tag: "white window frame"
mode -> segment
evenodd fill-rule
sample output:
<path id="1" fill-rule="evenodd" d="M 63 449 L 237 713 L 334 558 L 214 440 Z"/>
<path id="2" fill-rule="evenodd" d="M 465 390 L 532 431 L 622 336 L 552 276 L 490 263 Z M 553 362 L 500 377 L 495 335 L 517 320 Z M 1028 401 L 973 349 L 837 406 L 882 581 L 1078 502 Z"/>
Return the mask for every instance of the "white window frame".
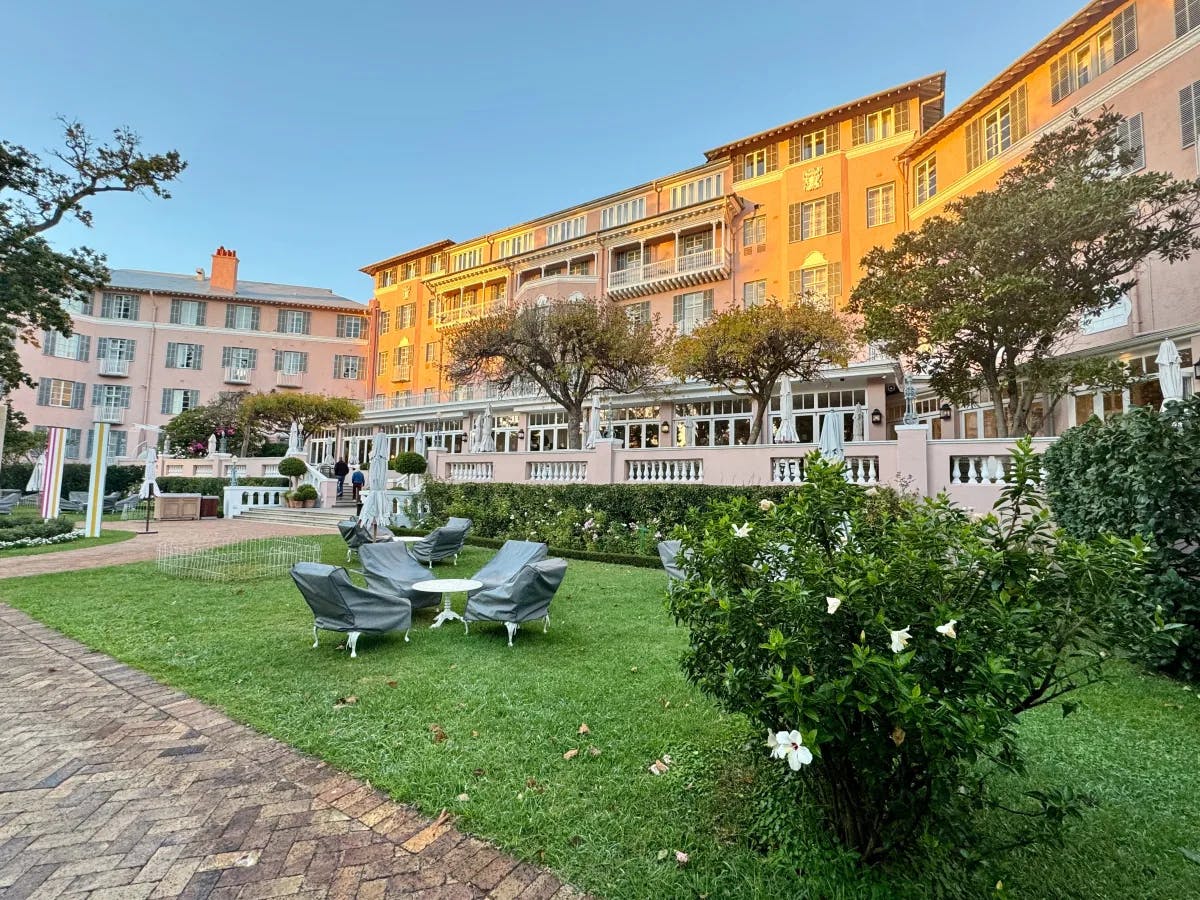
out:
<path id="1" fill-rule="evenodd" d="M 926 202 L 936 196 L 937 191 L 936 168 L 936 154 L 931 154 L 922 160 L 914 167 L 915 201 L 918 205 Z"/>
<path id="2" fill-rule="evenodd" d="M 47 396 L 47 406 L 62 408 L 74 408 L 73 398 L 75 382 L 70 380 L 51 378 Z"/>
<path id="3" fill-rule="evenodd" d="M 764 279 L 756 280 L 743 283 L 743 308 L 748 309 L 765 304 L 767 294 L 766 287 L 768 282 Z"/>
<path id="4" fill-rule="evenodd" d="M 546 226 L 546 241 L 547 245 L 557 244 L 583 236 L 586 232 L 586 215 L 578 215 L 552 223 Z"/>
<path id="5" fill-rule="evenodd" d="M 139 306 L 139 296 L 134 294 L 106 292 L 101 297 L 100 318 L 123 320 L 136 320 Z"/>
<path id="6" fill-rule="evenodd" d="M 894 118 L 894 108 L 886 107 L 865 115 L 864 143 L 872 143 L 888 139 L 895 135 Z"/>
<path id="7" fill-rule="evenodd" d="M 336 337 L 350 339 L 360 339 L 364 337 L 365 331 L 365 318 L 359 315 L 345 314 L 338 314 L 336 326 Z"/>
<path id="8" fill-rule="evenodd" d="M 608 207 L 601 211 L 601 229 L 606 229 L 632 223 L 646 217 L 646 197 L 636 197 Z"/>
<path id="9" fill-rule="evenodd" d="M 823 128 L 803 134 L 801 140 L 801 160 L 805 161 L 826 155 L 828 143 L 827 129 Z"/>
<path id="10" fill-rule="evenodd" d="M 288 334 L 307 334 L 307 318 L 304 311 L 298 310 L 281 310 L 282 318 L 279 322 L 284 326 L 279 333 Z"/>
<path id="11" fill-rule="evenodd" d="M 498 242 L 498 258 L 505 258 L 527 252 L 533 249 L 534 234 L 531 230 L 523 233 L 503 238 Z"/>
<path id="12" fill-rule="evenodd" d="M 256 307 L 251 305 L 230 304 L 233 311 L 231 328 L 234 330 L 247 331 L 252 331 L 256 330 L 254 326 Z"/>
<path id="13" fill-rule="evenodd" d="M 805 240 L 828 235 L 829 214 L 827 197 L 821 197 L 808 201 L 804 201 L 801 205 L 801 240 Z"/>
<path id="14" fill-rule="evenodd" d="M 868 188 L 866 209 L 867 227 L 874 227 L 894 223 L 896 211 L 895 200 L 895 181 Z"/>
<path id="15" fill-rule="evenodd" d="M 983 118 L 982 130 L 984 158 L 985 161 L 996 158 L 1012 147 L 1012 114 L 1011 103 L 1006 100 L 988 113 Z"/>
<path id="16" fill-rule="evenodd" d="M 707 201 L 723 195 L 723 173 L 715 173 L 672 187 L 670 194 L 670 201 L 672 210 Z"/>
<path id="17" fill-rule="evenodd" d="M 280 350 L 280 366 L 278 371 L 284 374 L 291 375 L 305 374 L 307 366 L 307 354 L 302 351 L 286 350 Z"/>

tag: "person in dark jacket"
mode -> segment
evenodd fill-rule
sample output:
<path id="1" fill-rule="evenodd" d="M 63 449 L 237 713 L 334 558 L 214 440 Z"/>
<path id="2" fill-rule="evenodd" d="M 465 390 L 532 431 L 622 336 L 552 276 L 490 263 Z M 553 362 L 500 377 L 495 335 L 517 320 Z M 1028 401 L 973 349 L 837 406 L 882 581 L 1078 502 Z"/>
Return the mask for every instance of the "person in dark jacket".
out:
<path id="1" fill-rule="evenodd" d="M 337 479 L 337 497 L 342 498 L 344 491 L 344 486 L 346 477 L 349 473 L 349 466 L 344 458 L 339 458 L 334 467 L 334 473 Z"/>
<path id="2" fill-rule="evenodd" d="M 360 493 L 365 483 L 365 475 L 361 468 L 356 468 L 351 477 L 353 499 L 357 501 L 359 499 Z"/>

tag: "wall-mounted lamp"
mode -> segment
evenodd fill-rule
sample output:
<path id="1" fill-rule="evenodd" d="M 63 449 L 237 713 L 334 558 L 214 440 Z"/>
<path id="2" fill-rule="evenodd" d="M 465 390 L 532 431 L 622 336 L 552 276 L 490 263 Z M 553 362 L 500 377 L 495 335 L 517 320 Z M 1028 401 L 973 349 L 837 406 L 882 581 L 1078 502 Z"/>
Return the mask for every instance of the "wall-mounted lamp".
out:
<path id="1" fill-rule="evenodd" d="M 940 407 L 941 419 L 945 421 L 951 420 L 952 416 L 952 409 L 949 403 L 943 403 Z"/>
<path id="2" fill-rule="evenodd" d="M 669 433 L 671 426 L 669 422 L 663 421 L 660 426 L 660 431 L 664 434 Z"/>
<path id="3" fill-rule="evenodd" d="M 525 436 L 525 432 L 523 428 L 519 428 L 516 432 L 517 440 L 524 440 Z"/>
<path id="4" fill-rule="evenodd" d="M 1200 381 L 1200 361 L 1194 365 L 1194 375 L 1197 380 Z"/>
<path id="5" fill-rule="evenodd" d="M 878 408 L 874 408 L 871 413 L 870 420 L 873 425 L 881 425 L 883 422 L 883 414 Z"/>

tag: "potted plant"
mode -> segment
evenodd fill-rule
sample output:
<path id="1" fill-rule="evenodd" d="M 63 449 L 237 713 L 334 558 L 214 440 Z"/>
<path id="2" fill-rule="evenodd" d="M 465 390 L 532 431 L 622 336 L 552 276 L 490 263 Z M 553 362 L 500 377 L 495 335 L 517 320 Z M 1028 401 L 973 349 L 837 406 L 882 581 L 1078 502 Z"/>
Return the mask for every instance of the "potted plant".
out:
<path id="1" fill-rule="evenodd" d="M 303 460 L 297 457 L 287 457 L 280 461 L 278 468 L 279 474 L 289 478 L 294 489 L 297 483 L 297 479 L 307 474 L 307 465 Z"/>
<path id="2" fill-rule="evenodd" d="M 315 487 L 310 484 L 305 484 L 300 486 L 295 490 L 291 494 L 292 499 L 297 502 L 297 505 L 306 508 L 314 507 L 318 498 L 318 493 Z"/>

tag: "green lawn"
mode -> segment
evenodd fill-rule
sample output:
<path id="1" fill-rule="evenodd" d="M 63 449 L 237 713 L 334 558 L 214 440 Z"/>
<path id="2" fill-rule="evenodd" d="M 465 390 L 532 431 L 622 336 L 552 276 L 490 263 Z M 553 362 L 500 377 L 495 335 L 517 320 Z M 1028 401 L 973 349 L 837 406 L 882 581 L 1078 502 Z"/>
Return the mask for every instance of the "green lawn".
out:
<path id="1" fill-rule="evenodd" d="M 83 538 L 59 544 L 19 548 L 11 548 L 0 550 L 0 559 L 12 557 L 39 555 L 121 542 L 134 537 L 134 532 L 117 530 L 103 530 L 97 538 Z"/>
<path id="2" fill-rule="evenodd" d="M 902 869 L 886 874 L 798 874 L 731 841 L 727 826 L 714 826 L 714 811 L 730 805 L 715 761 L 728 758 L 750 738 L 740 718 L 721 715 L 683 680 L 676 663 L 685 639 L 663 610 L 661 572 L 572 560 L 552 610 L 552 630 L 522 629 L 510 651 L 500 626 L 426 628 L 433 611 L 419 612 L 410 645 L 400 636 L 362 638 L 357 661 L 336 650 L 337 636 L 323 633 L 319 650 L 309 650 L 311 615 L 288 578 L 251 582 L 234 587 L 157 577 L 152 563 L 0 582 L 0 597 L 69 634 L 227 710 L 231 715 L 370 781 L 431 814 L 447 807 L 467 831 L 490 838 L 523 858 L 548 865 L 578 885 L 608 897 L 913 897 L 933 894 L 934 873 Z M 1026 851 L 954 881 L 963 894 L 980 894 L 1001 876 L 1011 897 L 1200 897 L 1200 867 L 1177 848 L 1200 849 L 1200 700 L 1174 682 L 1113 666 L 1114 683 L 1085 691 L 1081 711 L 1064 721 L 1054 708 L 1027 717 L 1023 732 L 1032 783 L 1070 784 L 1101 801 L 1070 834 L 1067 849 Z M 437 567 L 438 576 L 470 575 L 492 551 L 469 547 L 456 567 Z M 663 753 L 675 760 L 669 774 L 657 778 L 646 770 Z M 325 541 L 326 560 L 341 563 L 345 549 L 336 538 Z M 692 856 L 686 869 L 659 853 L 679 849 Z"/>

